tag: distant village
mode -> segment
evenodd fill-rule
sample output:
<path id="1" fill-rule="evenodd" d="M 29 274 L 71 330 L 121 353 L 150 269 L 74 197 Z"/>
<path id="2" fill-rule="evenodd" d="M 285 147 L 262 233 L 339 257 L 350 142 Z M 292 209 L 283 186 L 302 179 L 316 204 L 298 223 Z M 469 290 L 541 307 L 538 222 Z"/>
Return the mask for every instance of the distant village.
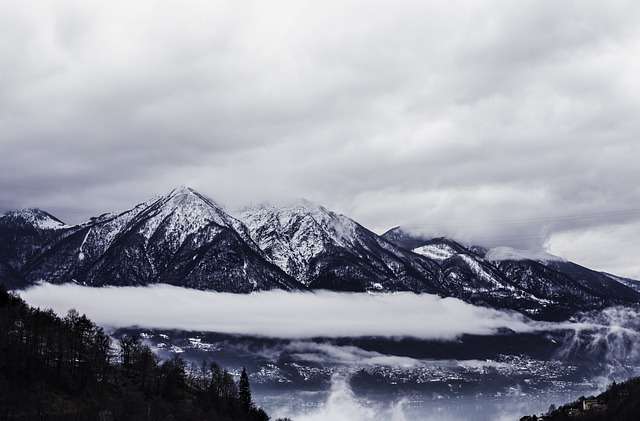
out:
<path id="1" fill-rule="evenodd" d="M 607 391 L 595 397 L 581 397 L 576 401 L 557 408 L 552 405 L 545 414 L 537 415 L 530 415 L 521 418 L 520 421 L 552 421 L 575 420 L 603 421 L 608 420 L 623 421 L 632 420 L 636 421 L 640 420 L 640 378 L 635 378 L 619 384 L 614 383 L 610 385 Z"/>
<path id="2" fill-rule="evenodd" d="M 580 398 L 577 402 L 563 406 L 560 410 L 552 406 L 546 414 L 527 416 L 521 418 L 520 421 L 531 421 L 552 420 L 556 420 L 558 415 L 556 412 L 561 411 L 566 416 L 576 418 L 580 418 L 586 415 L 593 415 L 597 413 L 601 413 L 606 412 L 607 407 L 606 403 L 596 398 Z"/>

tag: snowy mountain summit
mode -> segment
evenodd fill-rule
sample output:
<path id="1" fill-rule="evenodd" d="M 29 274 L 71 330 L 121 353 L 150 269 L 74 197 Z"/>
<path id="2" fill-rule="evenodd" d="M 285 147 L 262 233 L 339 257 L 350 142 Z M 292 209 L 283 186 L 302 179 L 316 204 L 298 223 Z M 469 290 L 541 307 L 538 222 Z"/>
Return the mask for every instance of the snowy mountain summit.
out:
<path id="1" fill-rule="evenodd" d="M 21 282 L 26 285 L 40 281 L 55 283 L 72 282 L 93 286 L 112 285 L 145 285 L 155 283 L 165 283 L 201 289 L 234 292 L 248 292 L 265 289 L 297 289 L 299 285 L 276 266 L 266 260 L 263 253 L 251 239 L 247 229 L 239 220 L 231 216 L 212 200 L 188 187 L 179 187 L 162 196 L 152 198 L 118 214 L 103 214 L 84 223 L 58 230 L 58 236 L 34 241 L 39 253 L 19 259 L 12 256 L 13 250 L 21 247 L 15 243 L 0 255 L 0 261 L 4 261 L 20 279 L 12 279 L 12 284 Z"/>
<path id="2" fill-rule="evenodd" d="M 347 217 L 304 199 L 281 206 L 266 204 L 246 209 L 238 216 L 249 228 L 251 236 L 272 262 L 307 287 L 349 291 L 393 291 L 404 290 L 424 292 L 437 292 L 437 287 L 430 281 L 437 275 L 437 268 L 432 262 L 406 250 L 401 249 Z"/>
<path id="3" fill-rule="evenodd" d="M 272 261 L 296 279 L 305 284 L 309 284 L 308 271 L 313 259 L 333 248 L 349 248 L 357 243 L 357 224 L 348 218 L 330 211 L 323 207 L 305 199 L 299 199 L 298 201 L 280 206 L 272 204 L 264 204 L 249 208 L 245 208 L 238 216 L 247 226 L 251 236 Z"/>
<path id="4" fill-rule="evenodd" d="M 235 231 L 250 245 L 256 250 L 258 249 L 253 245 L 246 229 L 239 220 L 226 213 L 223 208 L 211 199 L 186 186 L 181 186 L 172 190 L 166 195 L 161 197 L 141 214 L 146 217 L 145 223 L 138 231 L 149 240 L 160 231 L 169 241 L 168 245 L 174 249 L 183 244 L 188 237 L 207 227 L 212 226 L 224 227 Z"/>
<path id="5" fill-rule="evenodd" d="M 448 238 L 419 238 L 397 227 L 380 236 L 350 218 L 303 199 L 284 204 L 263 204 L 246 208 L 234 216 L 213 200 L 189 187 L 181 186 L 118 213 L 104 213 L 78 225 L 67 225 L 45 211 L 34 209 L 10 212 L 0 217 L 0 282 L 15 288 L 22 288 L 41 281 L 53 283 L 73 282 L 90 286 L 169 284 L 192 288 L 238 293 L 272 289 L 295 290 L 324 289 L 336 291 L 371 292 L 409 291 L 457 298 L 477 304 L 518 310 L 537 318 L 560 318 L 579 311 L 619 304 L 637 303 L 640 299 L 634 281 L 591 270 L 548 254 L 526 252 L 505 247 L 490 249 L 466 246 Z"/>
<path id="6" fill-rule="evenodd" d="M 17 224 L 29 225 L 34 228 L 43 230 L 52 229 L 61 229 L 67 227 L 63 222 L 45 211 L 35 208 L 27 208 L 29 209 L 24 209 L 12 211 L 6 213 L 0 217 L 1 218 L 6 221 L 12 221 Z"/>

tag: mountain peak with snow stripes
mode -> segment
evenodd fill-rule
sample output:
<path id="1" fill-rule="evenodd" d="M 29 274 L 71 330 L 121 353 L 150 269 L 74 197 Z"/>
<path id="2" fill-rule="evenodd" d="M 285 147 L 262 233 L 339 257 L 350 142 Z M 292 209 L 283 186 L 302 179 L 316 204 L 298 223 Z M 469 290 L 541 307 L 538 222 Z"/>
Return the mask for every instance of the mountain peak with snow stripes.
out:
<path id="1" fill-rule="evenodd" d="M 7 212 L 3 215 L 0 218 L 6 221 L 11 221 L 18 223 L 26 224 L 38 229 L 60 229 L 68 227 L 65 223 L 47 212 L 37 208 L 26 208 L 24 209 L 15 210 Z"/>
<path id="2" fill-rule="evenodd" d="M 593 271 L 554 256 L 502 247 L 491 249 L 464 245 L 448 238 L 425 239 L 411 236 L 399 226 L 380 236 L 346 216 L 304 199 L 280 203 L 265 203 L 245 208 L 233 215 L 210 198 L 187 186 L 180 186 L 122 212 L 102 214 L 82 224 L 68 226 L 46 212 L 35 209 L 10 212 L 0 218 L 0 239 L 5 245 L 0 250 L 0 264 L 16 275 L 10 282 L 27 284 L 42 280 L 55 283 L 72 282 L 89 285 L 145 285 L 159 282 L 194 288 L 240 293 L 263 289 L 327 289 L 337 291 L 409 291 L 455 297 L 472 303 L 519 310 L 531 316 L 542 317 L 640 300 L 640 294 L 614 276 Z M 26 224 L 34 228 L 29 236 L 24 236 L 22 227 Z"/>

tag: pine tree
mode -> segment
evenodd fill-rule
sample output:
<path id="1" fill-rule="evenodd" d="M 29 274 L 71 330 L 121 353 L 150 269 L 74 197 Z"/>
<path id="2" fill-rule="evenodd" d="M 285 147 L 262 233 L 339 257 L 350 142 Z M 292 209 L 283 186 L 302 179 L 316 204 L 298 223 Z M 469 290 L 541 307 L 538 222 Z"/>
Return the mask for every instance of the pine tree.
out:
<path id="1" fill-rule="evenodd" d="M 240 403 L 245 411 L 249 411 L 252 406 L 252 398 L 251 394 L 249 381 L 247 373 L 245 368 L 243 368 L 240 378 L 238 387 L 239 389 L 239 397 Z"/>
<path id="2" fill-rule="evenodd" d="M 214 401 L 218 401 L 222 398 L 223 390 L 223 371 L 217 363 L 213 362 L 210 364 L 211 378 L 209 388 L 209 392 L 211 397 Z"/>

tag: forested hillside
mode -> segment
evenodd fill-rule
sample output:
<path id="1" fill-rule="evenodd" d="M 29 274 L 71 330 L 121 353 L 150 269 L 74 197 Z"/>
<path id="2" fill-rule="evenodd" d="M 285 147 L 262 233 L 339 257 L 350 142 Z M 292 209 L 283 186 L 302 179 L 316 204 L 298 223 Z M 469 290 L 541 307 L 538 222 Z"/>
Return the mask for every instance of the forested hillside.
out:
<path id="1" fill-rule="evenodd" d="M 619 384 L 614 383 L 603 393 L 595 397 L 581 397 L 576 401 L 565 405 L 559 408 L 550 408 L 547 413 L 539 416 L 535 415 L 523 417 L 520 421 L 632 421 L 636 421 L 640 419 L 640 378 L 634 378 Z"/>
<path id="2" fill-rule="evenodd" d="M 270 419 L 266 413 L 253 405 L 248 378 L 244 370 L 237 384 L 229 373 L 215 364 L 204 365 L 196 370 L 189 370 L 181 359 L 177 358 L 160 363 L 152 352 L 136 338 L 128 337 L 114 345 L 105 332 L 84 316 L 72 310 L 63 319 L 50 312 L 29 307 L 18 297 L 0 288 L 0 420 L 65 420 L 90 421 L 146 420 L 151 421 L 178 420 L 261 421 Z"/>

